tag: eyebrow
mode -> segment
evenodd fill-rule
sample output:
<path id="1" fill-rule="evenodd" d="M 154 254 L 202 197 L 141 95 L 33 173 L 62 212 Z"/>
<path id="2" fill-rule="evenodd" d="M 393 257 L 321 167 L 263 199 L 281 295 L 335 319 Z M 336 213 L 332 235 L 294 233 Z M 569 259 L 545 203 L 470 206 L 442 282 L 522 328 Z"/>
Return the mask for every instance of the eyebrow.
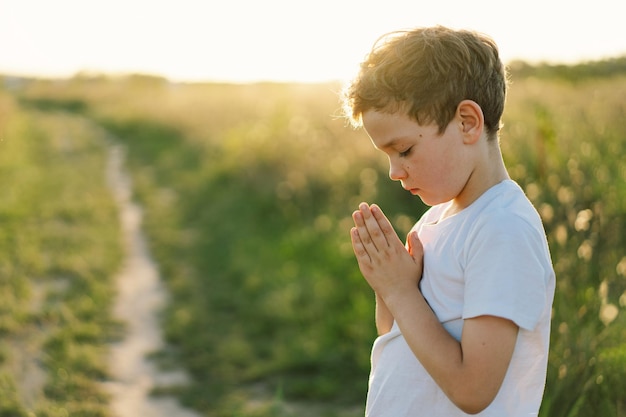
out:
<path id="1" fill-rule="evenodd" d="M 393 148 L 400 142 L 404 140 L 403 138 L 395 138 L 393 139 L 379 147 L 376 147 L 380 150 L 385 150 Z"/>

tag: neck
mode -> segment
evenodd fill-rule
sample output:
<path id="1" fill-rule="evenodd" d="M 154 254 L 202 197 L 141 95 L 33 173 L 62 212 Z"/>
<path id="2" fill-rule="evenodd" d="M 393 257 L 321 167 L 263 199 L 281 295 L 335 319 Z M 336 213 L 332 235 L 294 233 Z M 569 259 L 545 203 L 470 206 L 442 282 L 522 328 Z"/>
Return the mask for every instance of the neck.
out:
<path id="1" fill-rule="evenodd" d="M 510 178 L 505 166 L 499 146 L 496 142 L 489 142 L 485 145 L 488 151 L 483 153 L 484 157 L 477 158 L 477 162 L 467 181 L 463 190 L 451 203 L 442 218 L 448 217 L 461 211 L 470 205 L 490 188 L 501 182 Z"/>

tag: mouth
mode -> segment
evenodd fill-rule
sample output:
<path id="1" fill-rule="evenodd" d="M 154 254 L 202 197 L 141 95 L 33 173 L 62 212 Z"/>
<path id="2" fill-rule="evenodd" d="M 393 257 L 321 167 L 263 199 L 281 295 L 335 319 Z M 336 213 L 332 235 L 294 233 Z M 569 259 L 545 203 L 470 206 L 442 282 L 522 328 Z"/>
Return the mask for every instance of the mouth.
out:
<path id="1" fill-rule="evenodd" d="M 418 195 L 419 191 L 419 189 L 417 188 L 411 188 L 403 187 L 405 190 L 409 192 L 413 195 Z"/>

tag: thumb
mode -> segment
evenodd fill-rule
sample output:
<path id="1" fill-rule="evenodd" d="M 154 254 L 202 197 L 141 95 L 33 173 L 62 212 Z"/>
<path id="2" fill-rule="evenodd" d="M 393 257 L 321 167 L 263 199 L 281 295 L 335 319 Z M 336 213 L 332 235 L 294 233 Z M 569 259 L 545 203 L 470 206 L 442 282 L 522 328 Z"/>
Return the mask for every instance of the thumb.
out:
<path id="1" fill-rule="evenodd" d="M 423 247 L 421 242 L 418 236 L 418 232 L 414 230 L 409 233 L 408 240 L 408 250 L 411 256 L 415 259 L 421 260 L 423 256 Z"/>

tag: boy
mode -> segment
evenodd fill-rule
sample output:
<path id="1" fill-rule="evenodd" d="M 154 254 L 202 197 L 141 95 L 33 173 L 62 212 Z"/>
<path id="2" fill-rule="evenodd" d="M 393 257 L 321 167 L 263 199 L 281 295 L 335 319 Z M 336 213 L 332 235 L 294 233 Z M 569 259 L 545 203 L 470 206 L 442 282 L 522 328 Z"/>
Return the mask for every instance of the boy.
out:
<path id="1" fill-rule="evenodd" d="M 364 127 L 375 147 L 388 155 L 391 177 L 431 207 L 410 231 L 405 247 L 378 206 L 361 203 L 353 214 L 352 245 L 362 274 L 376 293 L 376 325 L 379 335 L 372 348 L 372 364 L 365 415 L 372 417 L 401 417 L 405 416 L 450 417 L 472 414 L 497 417 L 537 416 L 544 390 L 549 340 L 551 311 L 555 282 L 548 246 L 540 218 L 520 187 L 508 177 L 499 146 L 500 121 L 504 106 L 507 78 L 494 41 L 480 33 L 437 27 L 392 33 L 378 41 L 343 94 L 348 114 L 353 123 Z"/>

